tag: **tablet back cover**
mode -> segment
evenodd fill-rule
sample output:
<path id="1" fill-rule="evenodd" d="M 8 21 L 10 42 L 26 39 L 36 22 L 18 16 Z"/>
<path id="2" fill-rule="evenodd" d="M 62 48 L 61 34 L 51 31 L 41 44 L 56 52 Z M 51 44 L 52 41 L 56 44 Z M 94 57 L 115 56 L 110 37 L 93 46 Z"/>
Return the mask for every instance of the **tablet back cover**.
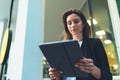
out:
<path id="1" fill-rule="evenodd" d="M 39 46 L 43 54 L 51 67 L 54 67 L 59 69 L 63 71 L 63 72 L 62 76 L 77 77 L 87 77 L 88 75 L 87 73 L 80 71 L 80 68 L 79 70 L 76 66 L 75 68 L 75 64 L 79 59 L 83 58 L 82 53 L 82 52 L 77 41 L 75 40 L 68 40 L 64 41 L 58 41 L 45 43 L 39 44 Z"/>

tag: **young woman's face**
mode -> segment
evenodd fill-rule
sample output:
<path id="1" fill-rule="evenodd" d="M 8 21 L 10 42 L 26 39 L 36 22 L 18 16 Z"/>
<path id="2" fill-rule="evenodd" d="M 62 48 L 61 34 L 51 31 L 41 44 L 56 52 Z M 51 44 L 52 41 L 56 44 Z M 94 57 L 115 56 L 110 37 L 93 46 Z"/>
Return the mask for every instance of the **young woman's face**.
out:
<path id="1" fill-rule="evenodd" d="M 78 35 L 82 34 L 83 24 L 81 19 L 77 14 L 73 13 L 74 14 L 70 14 L 67 18 L 66 21 L 67 19 L 67 25 L 69 32 L 73 35 Z"/>

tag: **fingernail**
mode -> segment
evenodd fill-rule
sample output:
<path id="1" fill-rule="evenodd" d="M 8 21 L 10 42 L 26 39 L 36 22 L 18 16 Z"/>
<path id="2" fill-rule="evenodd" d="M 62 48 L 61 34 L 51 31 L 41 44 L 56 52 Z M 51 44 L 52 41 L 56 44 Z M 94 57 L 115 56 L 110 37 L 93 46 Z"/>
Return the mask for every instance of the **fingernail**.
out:
<path id="1" fill-rule="evenodd" d="M 62 71 L 59 73 L 64 73 Z"/>
<path id="2" fill-rule="evenodd" d="M 74 65 L 77 67 L 78 67 L 78 65 Z"/>

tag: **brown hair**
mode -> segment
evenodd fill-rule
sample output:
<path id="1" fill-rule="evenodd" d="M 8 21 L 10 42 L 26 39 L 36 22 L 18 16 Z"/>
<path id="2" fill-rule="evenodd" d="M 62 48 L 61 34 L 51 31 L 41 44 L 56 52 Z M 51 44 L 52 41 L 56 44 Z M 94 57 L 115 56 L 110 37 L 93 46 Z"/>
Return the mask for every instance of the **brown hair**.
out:
<path id="1" fill-rule="evenodd" d="M 65 12 L 64 12 L 62 16 L 63 20 L 64 27 L 63 36 L 64 34 L 63 39 L 65 40 L 72 39 L 72 36 L 67 27 L 67 23 L 66 20 L 69 15 L 74 13 L 78 15 L 81 19 L 83 23 L 84 27 L 83 28 L 83 33 L 82 31 L 83 35 L 83 39 L 88 38 L 91 36 L 91 32 L 89 24 L 88 24 L 84 15 L 81 11 L 77 9 L 72 8 L 70 9 L 69 9 Z"/>

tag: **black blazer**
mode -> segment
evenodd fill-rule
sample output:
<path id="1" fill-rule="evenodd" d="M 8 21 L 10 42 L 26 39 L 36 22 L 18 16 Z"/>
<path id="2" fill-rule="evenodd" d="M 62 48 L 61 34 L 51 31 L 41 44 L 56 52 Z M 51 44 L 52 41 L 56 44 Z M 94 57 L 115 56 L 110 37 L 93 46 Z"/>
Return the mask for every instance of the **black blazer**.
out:
<path id="1" fill-rule="evenodd" d="M 106 53 L 102 43 L 100 40 L 101 39 L 92 38 L 87 39 L 83 40 L 83 44 L 82 44 L 81 48 L 83 52 L 83 54 L 85 57 L 93 59 L 94 63 L 94 65 L 96 65 L 99 69 L 100 67 L 101 73 L 101 79 L 99 80 L 112 80 L 112 75 L 110 71 L 109 65 Z M 90 74 L 89 77 L 90 78 L 86 80 L 97 80 L 95 77 Z M 80 80 L 82 79 L 77 79 Z"/>
<path id="2" fill-rule="evenodd" d="M 83 54 L 86 58 L 90 58 L 93 59 L 94 63 L 94 65 L 96 65 L 101 71 L 101 79 L 99 80 L 112 80 L 112 75 L 110 71 L 109 65 L 106 53 L 102 43 L 100 40 L 101 39 L 92 38 L 88 38 L 90 39 L 84 39 L 82 45 L 81 44 L 81 49 L 83 53 Z M 89 74 L 89 77 L 85 78 L 77 77 L 77 80 L 97 80 L 93 75 Z M 59 79 L 62 80 L 64 79 Z"/>

